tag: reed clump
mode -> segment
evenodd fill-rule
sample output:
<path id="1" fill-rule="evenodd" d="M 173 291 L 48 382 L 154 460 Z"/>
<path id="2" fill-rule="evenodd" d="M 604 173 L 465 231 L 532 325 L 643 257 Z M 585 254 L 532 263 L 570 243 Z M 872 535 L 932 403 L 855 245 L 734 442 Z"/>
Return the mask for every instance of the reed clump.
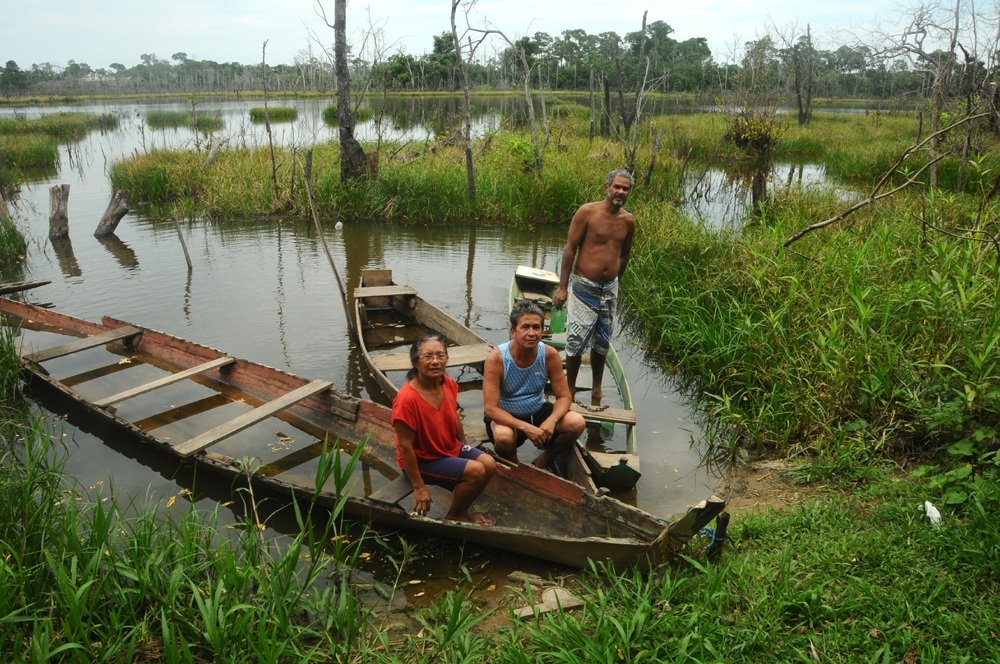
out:
<path id="1" fill-rule="evenodd" d="M 221 130 L 224 126 L 224 122 L 218 113 L 210 112 L 199 112 L 158 110 L 146 113 L 146 124 L 153 129 L 162 129 L 187 127 L 207 133 Z"/>
<path id="2" fill-rule="evenodd" d="M 19 272 L 18 268 L 24 258 L 27 251 L 27 240 L 7 211 L 5 202 L 0 202 L 0 274 L 5 278 L 9 278 Z M 18 279 L 22 276 L 18 274 Z"/>
<path id="3" fill-rule="evenodd" d="M 78 140 L 86 136 L 88 132 L 94 129 L 115 129 L 119 123 L 118 117 L 113 114 L 96 115 L 81 113 L 60 112 L 34 119 L 14 118 L 8 118 L 0 119 L 0 135 L 33 134 L 44 134 L 63 141 Z"/>
<path id="4" fill-rule="evenodd" d="M 3 160 L 3 167 L 15 172 L 22 172 L 26 169 L 51 166 L 55 165 L 58 161 L 58 140 L 51 135 L 40 133 L 17 133 L 8 135 L 0 135 L 0 154 Z"/>
<path id="5" fill-rule="evenodd" d="M 294 107 L 280 107 L 270 107 L 266 109 L 262 107 L 255 107 L 250 109 L 250 118 L 252 123 L 264 123 L 266 118 L 275 123 L 291 122 L 297 120 L 298 116 L 298 109 Z"/>
<path id="6" fill-rule="evenodd" d="M 332 127 L 339 127 L 338 109 L 336 104 L 332 104 L 325 107 L 321 114 L 323 120 L 326 125 Z M 366 106 L 361 106 L 354 110 L 354 119 L 356 123 L 366 122 L 373 117 L 373 113 L 372 109 Z"/>

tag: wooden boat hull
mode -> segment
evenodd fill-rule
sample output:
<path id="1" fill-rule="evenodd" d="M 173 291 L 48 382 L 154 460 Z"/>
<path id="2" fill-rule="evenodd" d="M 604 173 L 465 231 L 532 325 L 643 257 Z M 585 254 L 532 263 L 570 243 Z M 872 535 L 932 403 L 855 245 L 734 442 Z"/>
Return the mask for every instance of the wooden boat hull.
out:
<path id="1" fill-rule="evenodd" d="M 354 291 L 355 309 L 354 326 L 366 363 L 387 396 L 391 399 L 396 395 L 411 364 L 408 353 L 409 347 L 415 339 L 428 332 L 440 335 L 448 342 L 449 366 L 474 366 L 480 369 L 493 345 L 440 309 L 424 299 L 411 287 L 394 283 L 390 269 L 365 269 L 362 274 L 358 288 Z M 378 333 L 388 327 L 393 333 L 388 337 Z M 390 378 L 389 373 L 394 373 L 395 380 Z"/>
<path id="2" fill-rule="evenodd" d="M 618 453 L 611 453 L 582 449 L 583 458 L 596 484 L 613 490 L 632 489 L 640 478 L 640 469 L 635 426 L 635 414 L 630 387 L 619 356 L 613 346 L 609 348 L 606 360 L 606 371 L 612 378 L 621 400 L 621 406 L 598 411 L 578 403 L 573 404 L 572 409 L 582 415 L 589 422 L 605 426 L 621 425 L 625 427 L 625 451 Z M 559 277 L 555 272 L 520 265 L 515 271 L 511 284 L 509 308 L 521 299 L 528 299 L 536 303 L 545 313 L 546 342 L 562 350 L 566 347 L 566 331 L 560 328 L 552 300 L 558 287 Z M 585 367 L 589 362 L 588 354 L 584 354 Z M 588 384 L 580 389 L 590 389 Z"/>
<path id="3" fill-rule="evenodd" d="M 400 505 L 410 498 L 379 498 L 402 481 L 395 460 L 395 444 L 389 408 L 344 395 L 328 387 L 301 392 L 317 383 L 274 368 L 225 355 L 220 351 L 109 317 L 96 324 L 35 306 L 0 298 L 0 312 L 26 330 L 44 330 L 74 339 L 54 348 L 22 350 L 22 370 L 31 381 L 67 396 L 89 412 L 159 450 L 233 477 L 244 477 L 246 460 L 254 460 L 256 470 L 250 480 L 257 486 L 296 497 L 315 496 L 321 504 L 332 506 L 338 500 L 334 492 L 315 484 L 315 468 L 327 442 L 342 452 L 350 452 L 363 443 L 364 483 L 355 483 L 345 503 L 347 514 L 382 525 L 472 541 L 574 567 L 587 567 L 589 560 L 606 561 L 618 567 L 638 564 L 646 568 L 670 561 L 684 543 L 724 509 L 724 502 L 713 497 L 669 525 L 652 515 L 608 497 L 591 495 L 578 485 L 528 465 L 501 466 L 473 510 L 495 516 L 498 525 L 489 528 L 440 520 L 450 502 L 450 493 L 433 486 L 434 509 L 427 517 L 412 516 Z M 164 435 L 162 421 L 171 420 L 171 427 L 185 422 L 179 414 L 198 411 L 193 405 L 173 407 L 168 418 L 161 413 L 141 418 L 127 415 L 136 393 L 155 397 L 160 389 L 208 389 L 230 407 L 244 410 L 230 421 L 192 427 L 188 438 Z M 270 414 L 310 435 L 290 449 L 271 451 L 252 427 L 234 433 L 225 427 L 285 398 L 292 392 L 306 395 Z M 84 367 L 59 365 L 51 358 L 64 357 L 83 363 L 82 346 L 91 348 Z M 221 432 L 204 446 L 193 450 L 187 445 L 211 432 Z M 120 388 L 139 367 L 144 375 L 124 390 Z M 55 368 L 78 373 L 59 378 Z M 157 379 L 150 382 L 148 372 L 156 372 Z M 113 375 L 115 387 L 104 385 Z"/>

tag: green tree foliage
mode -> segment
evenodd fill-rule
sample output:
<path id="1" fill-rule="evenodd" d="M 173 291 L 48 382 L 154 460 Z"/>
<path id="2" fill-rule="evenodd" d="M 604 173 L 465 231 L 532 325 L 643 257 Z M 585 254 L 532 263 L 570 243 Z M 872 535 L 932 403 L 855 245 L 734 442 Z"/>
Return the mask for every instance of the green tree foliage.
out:
<path id="1" fill-rule="evenodd" d="M 0 72 L 0 92 L 5 96 L 25 91 L 29 85 L 29 80 L 27 74 L 21 70 L 15 61 L 9 60 Z"/>

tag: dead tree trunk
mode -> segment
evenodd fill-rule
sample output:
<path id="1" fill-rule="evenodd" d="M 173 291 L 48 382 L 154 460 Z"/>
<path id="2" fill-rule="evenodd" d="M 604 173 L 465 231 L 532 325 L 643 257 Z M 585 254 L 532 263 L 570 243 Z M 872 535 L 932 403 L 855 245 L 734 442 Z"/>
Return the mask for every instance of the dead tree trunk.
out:
<path id="1" fill-rule="evenodd" d="M 118 189 L 114 193 L 95 231 L 94 236 L 99 238 L 114 234 L 115 231 L 122 218 L 129 212 L 128 203 L 129 192 L 125 189 Z"/>
<path id="2" fill-rule="evenodd" d="M 589 109 L 590 113 L 589 138 L 592 143 L 595 134 L 596 122 L 594 88 L 594 82 L 593 67 L 590 68 L 589 91 Z"/>
<path id="3" fill-rule="evenodd" d="M 463 140 L 466 165 L 467 185 L 470 204 L 475 207 L 476 199 L 476 185 L 471 136 L 471 104 L 470 83 L 467 67 L 462 52 L 461 42 L 458 36 L 456 21 L 456 14 L 460 0 L 452 0 L 451 7 L 451 27 L 457 65 L 461 78 L 463 94 Z M 470 58 L 472 48 L 470 43 Z"/>
<path id="4" fill-rule="evenodd" d="M 611 107 L 610 82 L 606 74 L 603 77 L 603 95 L 604 107 L 601 119 L 601 136 L 606 137 L 610 135 L 611 115 Z"/>
<path id="5" fill-rule="evenodd" d="M 335 67 L 337 79 L 337 88 L 339 135 L 341 150 L 341 179 L 345 181 L 356 179 L 364 175 L 366 168 L 366 154 L 354 136 L 355 121 L 350 98 L 350 80 L 347 55 L 346 20 L 346 0 L 336 0 L 334 25 L 335 39 Z"/>
<path id="6" fill-rule="evenodd" d="M 55 239 L 63 238 L 68 236 L 68 200 L 70 185 L 68 184 L 50 186 L 50 205 L 49 228 L 49 239 Z"/>

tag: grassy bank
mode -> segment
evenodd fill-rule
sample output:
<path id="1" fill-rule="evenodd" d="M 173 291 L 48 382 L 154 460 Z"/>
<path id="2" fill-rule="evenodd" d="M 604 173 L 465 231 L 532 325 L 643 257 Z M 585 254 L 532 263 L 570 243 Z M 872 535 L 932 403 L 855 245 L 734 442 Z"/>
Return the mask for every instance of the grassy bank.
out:
<path id="1" fill-rule="evenodd" d="M 25 428 L 0 459 L 0 654 L 11 661 L 284 662 L 619 662 L 902 661 L 994 661 L 1000 654 L 994 616 L 1000 611 L 1000 532 L 989 511 L 976 508 L 960 519 L 948 514 L 936 528 L 922 516 L 923 489 L 876 468 L 865 483 L 842 483 L 814 494 L 801 485 L 802 503 L 785 511 L 736 516 L 723 557 L 713 565 L 695 557 L 647 577 L 634 571 L 616 575 L 599 567 L 566 582 L 586 603 L 580 610 L 524 622 L 510 619 L 506 603 L 492 617 L 478 598 L 468 571 L 456 570 L 458 587 L 409 617 L 377 614 L 357 599 L 361 587 L 350 582 L 351 544 L 332 554 L 321 542 L 344 542 L 335 531 L 303 523 L 304 534 L 280 546 L 264 543 L 252 516 L 234 538 L 220 537 L 214 514 L 168 503 L 126 511 L 106 488 L 94 494 L 66 484 L 40 425 Z M 537 591 L 511 588 L 509 607 L 527 604 Z M 402 555 L 399 581 L 410 578 Z"/>

